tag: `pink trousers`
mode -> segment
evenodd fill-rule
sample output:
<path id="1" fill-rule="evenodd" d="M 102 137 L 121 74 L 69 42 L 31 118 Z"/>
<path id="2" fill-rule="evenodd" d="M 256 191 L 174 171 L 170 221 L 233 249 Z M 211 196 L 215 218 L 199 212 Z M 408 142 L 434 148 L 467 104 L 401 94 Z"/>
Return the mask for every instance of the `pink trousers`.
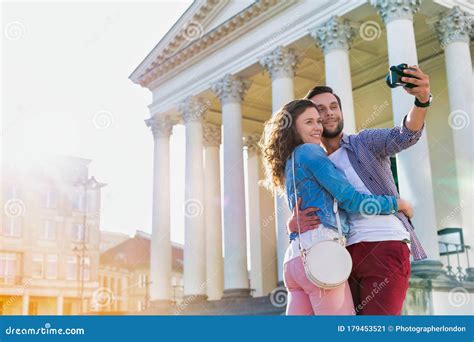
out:
<path id="1" fill-rule="evenodd" d="M 300 257 L 296 257 L 284 264 L 284 280 L 288 293 L 286 315 L 355 315 L 353 301 L 349 285 L 347 282 L 335 289 L 329 290 L 325 290 L 318 287 L 309 281 L 306 277 L 302 261 Z"/>

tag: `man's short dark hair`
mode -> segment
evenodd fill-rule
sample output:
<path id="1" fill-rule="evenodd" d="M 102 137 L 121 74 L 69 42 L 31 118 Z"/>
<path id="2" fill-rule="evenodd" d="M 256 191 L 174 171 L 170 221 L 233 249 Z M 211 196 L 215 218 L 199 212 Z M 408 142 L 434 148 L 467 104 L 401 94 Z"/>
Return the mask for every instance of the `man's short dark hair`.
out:
<path id="1" fill-rule="evenodd" d="M 310 99 L 315 96 L 324 93 L 329 93 L 333 94 L 336 98 L 340 109 L 342 112 L 342 108 L 341 101 L 338 95 L 333 92 L 333 89 L 327 86 L 316 86 L 309 91 L 305 97 L 305 99 Z"/>

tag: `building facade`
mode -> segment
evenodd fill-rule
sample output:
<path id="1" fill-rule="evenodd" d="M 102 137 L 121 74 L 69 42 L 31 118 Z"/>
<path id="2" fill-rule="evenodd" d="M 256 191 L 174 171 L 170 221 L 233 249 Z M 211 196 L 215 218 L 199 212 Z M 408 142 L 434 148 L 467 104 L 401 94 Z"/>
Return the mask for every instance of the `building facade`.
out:
<path id="1" fill-rule="evenodd" d="M 170 157 L 169 140 L 173 125 L 184 124 L 186 133 L 185 207 L 186 211 L 184 257 L 184 295 L 196 302 L 250 297 L 259 298 L 270 295 L 281 285 L 283 256 L 288 243 L 285 226 L 289 213 L 285 199 L 272 197 L 258 185 L 262 177 L 260 156 L 256 144 L 262 133 L 263 124 L 286 102 L 303 96 L 315 85 L 330 85 L 341 98 L 346 133 L 355 133 L 363 129 L 398 126 L 415 101 L 400 88 L 391 90 L 384 84 L 388 66 L 402 63 L 419 64 L 429 77 L 435 102 L 429 110 L 423 136 L 415 146 L 396 156 L 396 175 L 401 196 L 413 203 L 416 215 L 413 220 L 418 235 L 428 255 L 428 261 L 413 263 L 411 287 L 408 295 L 406 313 L 462 313 L 470 310 L 474 302 L 474 285 L 471 281 L 473 259 L 466 245 L 473 245 L 473 181 L 474 147 L 472 47 L 473 5 L 467 1 L 374 0 L 334 1 L 233 1 L 199 0 L 193 3 L 174 26 L 131 74 L 130 79 L 151 92 L 150 117 L 146 122 L 153 134 L 154 151 L 153 209 L 150 268 L 151 276 L 150 297 L 156 305 L 170 305 L 172 290 L 170 284 L 158 279 L 169 279 L 171 271 L 170 210 Z M 448 228 L 456 228 L 458 238 L 451 240 L 454 256 L 440 252 L 439 233 Z M 451 305 L 453 293 L 459 288 L 466 301 L 461 305 Z M 460 277 L 453 277 L 445 267 L 460 267 Z M 457 255 L 460 264 L 451 265 Z"/>
<path id="2" fill-rule="evenodd" d="M 2 193 L 1 204 L 3 208 L 0 233 L 0 304 L 1 314 L 12 315 L 68 315 L 84 313 L 90 311 L 92 293 L 98 286 L 99 254 L 100 197 L 103 184 L 89 176 L 88 167 L 90 160 L 70 157 L 59 158 L 55 157 L 29 163 L 18 160 L 2 165 Z"/>
<path id="3" fill-rule="evenodd" d="M 99 288 L 94 295 L 97 297 L 95 310 L 105 314 L 116 313 L 144 313 L 149 307 L 150 295 L 149 291 L 151 283 L 150 272 L 150 234 L 141 231 L 137 231 L 134 237 L 126 240 L 116 246 L 109 249 L 101 254 L 99 274 Z M 182 270 L 183 254 L 183 246 L 173 242 L 172 249 L 173 270 L 169 281 L 172 288 L 172 300 L 175 305 L 179 305 L 183 299 L 183 274 Z"/>

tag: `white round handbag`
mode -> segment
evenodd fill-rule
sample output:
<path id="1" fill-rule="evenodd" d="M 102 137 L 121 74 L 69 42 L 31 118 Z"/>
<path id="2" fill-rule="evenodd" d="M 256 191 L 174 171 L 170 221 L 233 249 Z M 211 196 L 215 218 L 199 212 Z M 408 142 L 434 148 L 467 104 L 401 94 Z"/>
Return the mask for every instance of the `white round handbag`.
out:
<path id="1" fill-rule="evenodd" d="M 319 242 L 308 248 L 304 248 L 301 243 L 301 230 L 299 220 L 299 209 L 297 203 L 297 194 L 294 163 L 294 151 L 292 157 L 293 184 L 294 188 L 296 214 L 297 218 L 298 234 L 299 247 L 306 276 L 314 285 L 324 289 L 333 289 L 345 283 L 349 277 L 352 269 L 352 259 L 349 253 L 345 247 L 346 241 L 343 235 L 338 210 L 338 203 L 334 197 L 333 210 L 335 214 L 338 231 L 338 237 L 332 239 Z"/>

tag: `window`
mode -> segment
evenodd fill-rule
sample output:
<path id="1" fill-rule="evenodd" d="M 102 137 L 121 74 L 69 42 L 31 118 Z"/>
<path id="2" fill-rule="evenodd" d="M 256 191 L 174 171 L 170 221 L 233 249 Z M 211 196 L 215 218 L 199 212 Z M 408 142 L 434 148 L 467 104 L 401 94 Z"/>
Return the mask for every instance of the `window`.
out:
<path id="1" fill-rule="evenodd" d="M 63 315 L 71 315 L 72 313 L 72 303 L 68 302 L 69 303 L 64 303 L 64 306 Z"/>
<path id="2" fill-rule="evenodd" d="M 56 222 L 48 220 L 44 220 L 42 225 L 41 238 L 45 240 L 55 240 L 56 238 Z"/>
<path id="3" fill-rule="evenodd" d="M 83 273 L 83 281 L 90 281 L 90 270 L 91 264 L 90 257 L 86 257 L 82 258 L 75 256 L 68 256 L 67 261 L 66 279 L 71 280 L 81 280 L 81 276 Z M 83 260 L 83 263 L 80 261 Z"/>
<path id="4" fill-rule="evenodd" d="M 145 273 L 141 273 L 143 274 L 139 274 L 139 288 L 145 288 L 147 285 L 147 274 Z"/>
<path id="5" fill-rule="evenodd" d="M 85 210 L 85 194 L 83 189 L 77 189 L 74 194 L 73 201 L 73 208 L 74 210 L 84 212 Z"/>
<path id="6" fill-rule="evenodd" d="M 46 278 L 49 279 L 56 279 L 57 277 L 57 255 L 47 255 L 46 270 Z"/>
<path id="7" fill-rule="evenodd" d="M 42 205 L 46 208 L 56 208 L 57 206 L 57 193 L 54 189 L 50 188 L 47 188 L 43 194 Z"/>
<path id="8" fill-rule="evenodd" d="M 138 311 L 143 311 L 145 308 L 144 302 L 142 301 L 138 301 L 137 303 L 137 307 Z"/>
<path id="9" fill-rule="evenodd" d="M 72 241 L 80 242 L 85 241 L 87 241 L 87 231 L 84 231 L 84 226 L 85 225 L 76 223 L 72 225 L 71 232 L 71 237 Z"/>
<path id="10" fill-rule="evenodd" d="M 67 259 L 66 275 L 66 279 L 71 280 L 77 280 L 78 275 L 77 272 L 78 268 L 77 267 L 78 257 L 74 256 L 68 256 Z"/>
<path id="11" fill-rule="evenodd" d="M 30 301 L 28 311 L 28 315 L 38 315 L 38 303 L 35 301 Z"/>
<path id="12" fill-rule="evenodd" d="M 83 266 L 84 277 L 84 281 L 89 281 L 90 279 L 90 274 L 91 264 L 90 257 L 84 257 L 83 261 L 83 265 L 81 265 L 81 269 Z"/>
<path id="13" fill-rule="evenodd" d="M 32 276 L 35 278 L 43 278 L 44 259 L 42 254 L 34 254 L 32 260 Z"/>
<path id="14" fill-rule="evenodd" d="M 97 205 L 96 204 L 96 191 L 92 190 L 88 190 L 87 197 L 87 211 L 90 212 L 95 212 L 96 210 Z"/>
<path id="15" fill-rule="evenodd" d="M 19 236 L 21 236 L 23 220 L 22 217 L 5 217 L 5 221 L 4 219 L 5 224 L 1 226 L 1 234 L 5 236 L 21 237 Z"/>
<path id="16" fill-rule="evenodd" d="M 0 253 L 0 277 L 3 278 L 14 278 L 17 274 L 17 257 L 15 253 Z"/>
<path id="17" fill-rule="evenodd" d="M 117 291 L 116 291 L 118 295 L 118 296 L 122 296 L 123 292 L 123 289 L 122 280 L 123 279 L 119 278 L 117 280 Z"/>

